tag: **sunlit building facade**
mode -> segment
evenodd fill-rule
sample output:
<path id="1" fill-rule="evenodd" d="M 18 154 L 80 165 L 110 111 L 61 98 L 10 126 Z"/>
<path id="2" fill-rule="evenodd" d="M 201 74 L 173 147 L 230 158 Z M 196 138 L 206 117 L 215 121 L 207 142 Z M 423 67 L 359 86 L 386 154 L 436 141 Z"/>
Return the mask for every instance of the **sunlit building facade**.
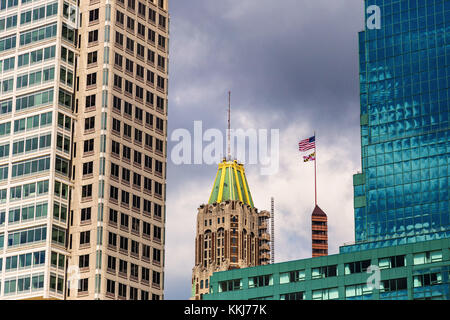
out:
<path id="1" fill-rule="evenodd" d="M 167 0 L 100 0 L 82 1 L 0 0 L 0 256 L 0 299 L 163 299 L 164 284 L 165 198 L 168 75 L 169 17 Z"/>

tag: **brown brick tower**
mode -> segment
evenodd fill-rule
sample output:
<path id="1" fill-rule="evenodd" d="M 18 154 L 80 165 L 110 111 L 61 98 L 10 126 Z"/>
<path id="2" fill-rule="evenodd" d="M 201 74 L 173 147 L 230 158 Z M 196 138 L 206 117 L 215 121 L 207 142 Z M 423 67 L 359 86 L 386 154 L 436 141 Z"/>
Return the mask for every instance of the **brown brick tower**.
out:
<path id="1" fill-rule="evenodd" d="M 311 219 L 312 221 L 312 257 L 316 257 L 328 255 L 328 233 L 327 220 L 327 216 L 321 208 L 317 204 L 313 211 Z"/>

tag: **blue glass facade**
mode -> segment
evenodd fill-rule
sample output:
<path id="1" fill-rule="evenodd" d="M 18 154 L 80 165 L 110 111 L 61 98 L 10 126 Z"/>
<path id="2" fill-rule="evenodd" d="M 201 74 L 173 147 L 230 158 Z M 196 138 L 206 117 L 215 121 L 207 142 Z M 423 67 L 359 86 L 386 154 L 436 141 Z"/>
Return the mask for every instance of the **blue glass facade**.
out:
<path id="1" fill-rule="evenodd" d="M 450 48 L 450 0 L 365 0 L 365 8 L 376 4 L 381 10 L 381 28 L 359 32 L 361 125 L 362 173 L 354 175 L 355 219 L 355 239 L 358 245 L 341 247 L 341 252 L 345 252 L 450 237 L 449 210 L 449 172 L 450 138 L 449 118 Z"/>

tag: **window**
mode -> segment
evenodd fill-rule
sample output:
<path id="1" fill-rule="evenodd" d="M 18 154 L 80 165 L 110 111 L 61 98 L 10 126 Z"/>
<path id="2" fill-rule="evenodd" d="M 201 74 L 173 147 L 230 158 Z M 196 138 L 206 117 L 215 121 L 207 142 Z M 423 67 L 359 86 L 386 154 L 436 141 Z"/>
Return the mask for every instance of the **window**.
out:
<path id="1" fill-rule="evenodd" d="M 155 138 L 156 143 L 156 147 L 155 149 L 161 153 L 163 153 L 163 141 L 157 138 Z"/>
<path id="2" fill-rule="evenodd" d="M 113 186 L 110 186 L 110 198 L 115 200 L 118 201 L 118 188 Z"/>
<path id="3" fill-rule="evenodd" d="M 120 143 L 117 142 L 113 140 L 111 146 L 112 146 L 111 149 L 112 153 L 118 156 L 120 155 Z"/>
<path id="4" fill-rule="evenodd" d="M 160 273 L 156 271 L 153 270 L 152 273 L 152 282 L 153 284 L 158 286 L 159 284 L 160 286 Z"/>
<path id="5" fill-rule="evenodd" d="M 133 93 L 133 83 L 131 81 L 127 80 L 125 80 L 125 92 L 130 94 L 131 96 Z"/>
<path id="6" fill-rule="evenodd" d="M 96 106 L 96 95 L 94 94 L 92 95 L 90 95 L 86 96 L 86 108 L 92 108 Z"/>
<path id="7" fill-rule="evenodd" d="M 116 164 L 111 162 L 111 176 L 117 178 L 119 178 L 119 170 L 120 166 Z"/>
<path id="8" fill-rule="evenodd" d="M 134 163 L 140 165 L 141 165 L 142 161 L 142 153 L 138 151 L 135 150 L 134 153 Z"/>
<path id="9" fill-rule="evenodd" d="M 119 111 L 119 113 L 121 112 L 122 100 L 119 98 L 115 96 L 113 98 L 113 108 L 118 111 Z"/>
<path id="10" fill-rule="evenodd" d="M 296 292 L 294 293 L 281 294 L 280 296 L 280 300 L 305 300 L 305 293 L 303 292 Z"/>
<path id="11" fill-rule="evenodd" d="M 164 36 L 160 35 L 158 35 L 158 44 L 160 47 L 164 49 L 166 45 L 166 38 Z"/>
<path id="12" fill-rule="evenodd" d="M 135 131 L 134 140 L 139 144 L 143 143 L 142 142 L 142 131 L 136 128 Z"/>
<path id="13" fill-rule="evenodd" d="M 124 14 L 118 10 L 116 10 L 116 22 L 122 25 L 124 24 Z"/>
<path id="14" fill-rule="evenodd" d="M 419 287 L 430 286 L 440 284 L 442 283 L 442 273 L 438 272 L 439 273 L 433 273 L 427 274 L 417 275 L 413 277 L 414 287 L 415 288 Z"/>
<path id="15" fill-rule="evenodd" d="M 145 57 L 145 47 L 142 45 L 138 43 L 137 44 L 137 57 L 140 58 L 144 59 Z M 141 78 L 143 78 L 143 72 L 142 70 L 142 74 Z M 146 29 L 144 28 L 143 28 L 144 30 Z"/>
<path id="16" fill-rule="evenodd" d="M 88 43 L 90 43 L 97 42 L 98 40 L 98 30 L 93 30 L 88 33 Z"/>
<path id="17" fill-rule="evenodd" d="M 94 139 L 88 139 L 90 140 L 85 140 L 84 143 L 84 151 L 85 153 L 89 152 L 93 152 L 94 148 Z"/>
<path id="18" fill-rule="evenodd" d="M 116 247 L 117 245 L 117 235 L 111 232 L 109 232 L 108 235 L 108 245 L 113 246 L 111 247 Z"/>
<path id="19" fill-rule="evenodd" d="M 115 295 L 115 288 L 116 286 L 115 281 L 114 281 L 107 279 L 107 293 L 109 293 L 113 295 Z"/>
<path id="20" fill-rule="evenodd" d="M 138 27 L 137 29 L 138 35 L 143 36 L 141 37 L 145 38 L 145 33 L 146 29 L 144 25 L 138 22 Z"/>
<path id="21" fill-rule="evenodd" d="M 161 240 L 161 228 L 157 226 L 153 226 L 153 239 L 160 240 Z"/>
<path id="22" fill-rule="evenodd" d="M 146 8 L 145 4 L 144 4 L 140 2 L 138 2 L 138 14 L 144 17 L 145 19 Z"/>
<path id="23" fill-rule="evenodd" d="M 326 289 L 316 290 L 312 291 L 312 299 L 315 300 L 327 300 L 338 299 L 339 297 L 339 293 L 338 288 L 328 288 L 330 289 Z"/>
<path id="24" fill-rule="evenodd" d="M 82 198 L 88 198 L 92 197 L 92 184 L 88 184 L 90 185 L 86 185 L 82 186 Z"/>
<path id="25" fill-rule="evenodd" d="M 119 134 L 120 136 L 121 128 L 121 121 L 117 119 L 113 118 L 112 126 L 112 130 Z"/>
<path id="26" fill-rule="evenodd" d="M 158 182 L 155 181 L 155 194 L 161 196 L 162 196 L 162 184 Z"/>
<path id="27" fill-rule="evenodd" d="M 150 22 L 155 23 L 156 23 L 156 11 L 150 8 L 149 9 L 149 16 L 148 18 Z"/>
<path id="28" fill-rule="evenodd" d="M 312 279 L 315 279 L 324 278 L 337 276 L 337 265 L 332 265 L 334 266 L 326 266 L 312 269 Z"/>
<path id="29" fill-rule="evenodd" d="M 136 173 L 133 173 L 133 185 L 137 187 L 140 187 L 141 185 L 141 175 Z"/>
<path id="30" fill-rule="evenodd" d="M 154 44 L 156 40 L 156 32 L 153 30 L 149 28 L 148 31 L 147 35 L 147 39 Z"/>
<path id="31" fill-rule="evenodd" d="M 90 242 L 90 231 L 83 231 L 85 232 L 80 232 L 80 245 L 89 244 Z"/>
<path id="32" fill-rule="evenodd" d="M 93 52 L 88 53 L 87 58 L 87 63 L 89 64 L 93 64 L 97 63 L 98 58 L 98 54 L 97 51 L 93 51 Z"/>
<path id="33" fill-rule="evenodd" d="M 295 282 L 304 281 L 306 277 L 305 274 L 305 270 L 296 270 L 298 271 L 293 271 L 284 273 L 280 273 L 280 284 L 290 283 Z"/>
<path id="34" fill-rule="evenodd" d="M 413 264 L 416 265 L 431 263 L 442 261 L 442 250 L 439 250 L 435 251 L 431 251 L 419 253 L 417 253 L 413 255 Z"/>
<path id="35" fill-rule="evenodd" d="M 132 204 L 133 208 L 138 209 L 140 209 L 141 203 L 141 198 L 139 196 L 135 195 L 133 195 L 132 199 Z"/>
<path id="36" fill-rule="evenodd" d="M 165 58 L 162 56 L 158 55 L 158 67 L 159 67 L 163 69 L 165 68 Z"/>
<path id="37" fill-rule="evenodd" d="M 95 128 L 95 116 L 87 118 L 85 118 L 85 126 L 84 130 L 87 131 L 96 129 Z"/>
<path id="38" fill-rule="evenodd" d="M 121 213 L 121 227 L 123 227 L 127 229 L 128 229 L 129 223 L 129 216 L 127 214 Z"/>
<path id="39" fill-rule="evenodd" d="M 96 9 L 90 10 L 89 13 L 89 22 L 97 21 L 99 18 L 99 10 L 98 8 Z"/>
<path id="40" fill-rule="evenodd" d="M 116 31 L 115 37 L 115 41 L 121 48 L 123 45 L 123 34 L 120 34 L 122 33 Z"/>
<path id="41" fill-rule="evenodd" d="M 158 204 L 155 203 L 154 206 L 154 216 L 157 217 L 161 218 L 162 210 L 162 206 Z"/>
<path id="42" fill-rule="evenodd" d="M 166 17 L 165 17 L 161 15 L 159 15 L 159 26 L 164 29 L 166 28 Z"/>
<path id="43" fill-rule="evenodd" d="M 393 268 L 402 267 L 406 266 L 406 256 L 404 255 L 398 255 L 400 256 L 395 256 L 383 258 L 380 258 L 378 262 L 380 269 Z"/>
<path id="44" fill-rule="evenodd" d="M 84 163 L 83 164 L 83 175 L 92 175 L 93 173 L 93 161 L 88 162 Z"/>
<path id="45" fill-rule="evenodd" d="M 109 221 L 114 223 L 117 224 L 118 218 L 118 214 L 117 210 L 111 209 L 110 208 L 109 217 Z"/>
<path id="46" fill-rule="evenodd" d="M 243 286 L 242 283 L 242 279 L 233 279 L 235 280 L 219 281 L 219 290 L 218 288 L 219 293 L 224 292 L 232 291 L 241 290 Z"/>
<path id="47" fill-rule="evenodd" d="M 87 207 L 89 208 L 82 208 L 81 211 L 81 222 L 83 222 L 91 220 L 91 207 Z"/>
<path id="48" fill-rule="evenodd" d="M 134 254 L 139 255 L 139 243 L 136 241 L 132 240 L 131 243 L 131 253 Z"/>
<path id="49" fill-rule="evenodd" d="M 367 270 L 371 263 L 371 260 L 366 260 L 362 261 L 359 261 L 355 262 L 347 263 L 344 265 L 345 275 L 357 273 L 362 273 L 367 272 Z"/>
<path id="50" fill-rule="evenodd" d="M 108 262 L 107 267 L 110 271 L 111 270 L 115 272 L 116 270 L 116 258 L 111 256 L 108 256 Z"/>
<path id="51" fill-rule="evenodd" d="M 89 254 L 84 255 L 80 256 L 79 257 L 79 268 L 88 268 L 89 266 Z"/>
<path id="52" fill-rule="evenodd" d="M 128 238 L 120 236 L 120 249 L 126 251 L 128 251 Z"/>
<path id="53" fill-rule="evenodd" d="M 122 68 L 123 63 L 123 59 L 122 55 L 121 55 L 117 53 L 115 53 L 115 57 L 114 61 L 115 65 L 121 68 Z"/>
<path id="54" fill-rule="evenodd" d="M 399 279 L 394 279 L 381 281 L 380 286 L 381 284 L 380 291 L 381 292 L 390 292 L 395 291 L 406 290 L 407 288 L 407 279 L 405 278 L 397 278 Z"/>
<path id="55" fill-rule="evenodd" d="M 372 289 L 366 284 L 357 284 L 359 285 L 355 285 L 345 286 L 345 296 L 346 298 L 350 298 L 360 296 L 368 295 L 372 293 Z"/>
<path id="56" fill-rule="evenodd" d="M 140 224 L 140 220 L 136 218 L 133 217 L 132 220 L 132 231 L 139 233 L 140 227 L 139 228 Z"/>
<path id="57" fill-rule="evenodd" d="M 123 158 L 129 161 L 131 158 L 131 149 L 129 147 L 125 146 L 123 146 L 123 153 L 122 151 Z"/>
<path id="58" fill-rule="evenodd" d="M 129 192 L 128 192 L 124 190 L 122 190 L 121 197 L 121 203 L 127 207 L 128 207 L 129 203 L 129 196 L 130 196 Z"/>
<path id="59" fill-rule="evenodd" d="M 261 287 L 273 285 L 273 280 L 272 275 L 265 275 L 261 276 L 253 277 L 249 278 L 249 288 Z"/>
<path id="60" fill-rule="evenodd" d="M 86 85 L 89 86 L 96 85 L 97 75 L 96 73 L 92 73 L 87 75 Z"/>
<path id="61" fill-rule="evenodd" d="M 126 45 L 126 49 L 133 53 L 134 51 L 134 40 L 133 40 L 129 38 L 127 38 Z"/>
<path id="62" fill-rule="evenodd" d="M 127 17 L 127 28 L 131 30 L 133 33 L 135 28 L 135 23 L 134 19 L 130 18 L 132 17 Z"/>

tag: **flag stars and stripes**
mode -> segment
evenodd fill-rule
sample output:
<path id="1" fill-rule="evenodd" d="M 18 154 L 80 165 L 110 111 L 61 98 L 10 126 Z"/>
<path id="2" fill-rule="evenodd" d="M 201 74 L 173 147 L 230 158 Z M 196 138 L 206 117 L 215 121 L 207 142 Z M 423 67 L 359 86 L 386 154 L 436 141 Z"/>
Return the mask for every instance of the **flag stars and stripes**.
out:
<path id="1" fill-rule="evenodd" d="M 315 136 L 313 136 L 311 137 L 303 140 L 299 142 L 299 151 L 301 151 L 301 152 L 309 150 L 315 148 Z"/>

